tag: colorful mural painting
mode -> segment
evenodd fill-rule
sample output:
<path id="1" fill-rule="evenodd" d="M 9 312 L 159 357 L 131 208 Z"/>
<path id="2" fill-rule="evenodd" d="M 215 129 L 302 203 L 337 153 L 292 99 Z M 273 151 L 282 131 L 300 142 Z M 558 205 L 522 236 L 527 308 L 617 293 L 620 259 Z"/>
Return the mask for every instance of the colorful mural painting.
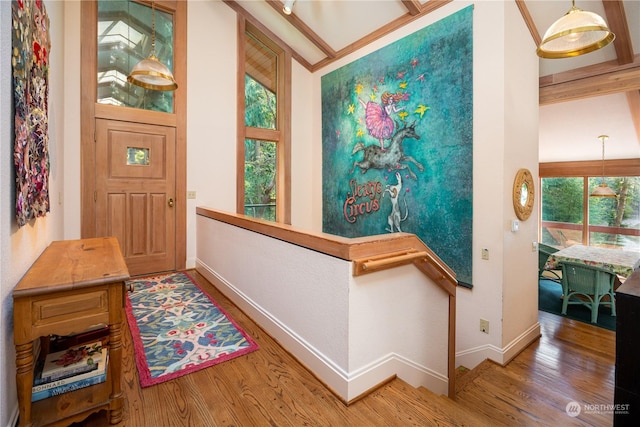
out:
<path id="1" fill-rule="evenodd" d="M 49 184 L 48 117 L 49 53 L 50 49 L 49 28 L 49 20 L 42 0 L 13 0 L 12 5 L 12 61 L 15 119 L 14 163 L 16 172 L 16 216 L 18 225 L 23 226 L 31 219 L 45 215 L 49 210 Z"/>
<path id="2" fill-rule="evenodd" d="M 323 231 L 347 237 L 355 237 L 401 231 L 415 234 L 454 270 L 461 285 L 472 285 L 473 105 L 473 57 L 472 34 L 473 5 L 336 70 L 322 77 L 323 205 Z"/>

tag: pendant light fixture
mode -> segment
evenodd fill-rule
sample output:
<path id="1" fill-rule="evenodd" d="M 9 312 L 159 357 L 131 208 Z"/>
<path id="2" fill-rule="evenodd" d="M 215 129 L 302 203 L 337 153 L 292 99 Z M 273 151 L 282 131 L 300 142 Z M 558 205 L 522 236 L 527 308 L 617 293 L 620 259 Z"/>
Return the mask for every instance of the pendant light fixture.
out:
<path id="1" fill-rule="evenodd" d="M 292 9 L 295 2 L 295 0 L 285 0 L 284 3 L 283 7 L 283 11 L 286 15 L 290 15 L 292 13 Z"/>
<path id="2" fill-rule="evenodd" d="M 146 89 L 165 91 L 171 91 L 177 89 L 177 84 L 171 71 L 163 64 L 159 60 L 155 53 L 155 3 L 152 1 L 152 31 L 151 52 L 148 58 L 142 60 L 134 66 L 127 78 L 128 82 Z"/>
<path id="3" fill-rule="evenodd" d="M 604 146 L 605 142 L 609 137 L 606 135 L 601 135 L 598 137 L 602 143 L 602 180 L 600 185 L 594 189 L 590 196 L 595 197 L 607 197 L 612 198 L 617 197 L 617 194 L 605 183 L 604 178 Z"/>
<path id="4" fill-rule="evenodd" d="M 552 24 L 545 33 L 542 41 L 536 52 L 539 57 L 552 59 L 572 57 L 588 53 L 604 47 L 614 40 L 615 36 L 609 29 L 604 19 L 595 13 L 582 10 L 575 6 L 575 0 L 572 0 L 572 8 L 562 17 Z"/>

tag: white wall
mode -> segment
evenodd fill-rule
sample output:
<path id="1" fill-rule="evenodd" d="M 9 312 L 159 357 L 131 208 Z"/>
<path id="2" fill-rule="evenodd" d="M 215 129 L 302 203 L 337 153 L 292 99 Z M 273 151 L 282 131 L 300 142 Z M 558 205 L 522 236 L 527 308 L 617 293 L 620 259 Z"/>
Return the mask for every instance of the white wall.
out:
<path id="1" fill-rule="evenodd" d="M 316 232 L 321 232 L 322 226 L 321 210 L 318 205 L 321 198 L 321 193 L 316 193 L 310 185 L 314 177 L 321 169 L 321 156 L 317 155 L 311 131 L 314 127 L 314 121 L 319 120 L 320 116 L 314 113 L 308 106 L 312 104 L 313 82 L 312 75 L 303 67 L 296 62 L 292 60 L 292 136 L 291 149 L 292 165 L 291 169 L 292 177 L 291 183 L 292 205 L 291 219 L 292 225 Z"/>
<path id="2" fill-rule="evenodd" d="M 502 309 L 503 322 L 502 349 L 508 349 L 512 342 L 525 334 L 529 335 L 523 341 L 528 342 L 539 335 L 538 312 L 537 248 L 538 220 L 538 210 L 534 209 L 532 215 L 525 221 L 519 221 L 519 231 L 511 232 L 511 221 L 517 219 L 509 197 L 512 193 L 514 177 L 520 168 L 527 168 L 532 174 L 537 187 L 538 179 L 538 92 L 538 57 L 534 53 L 536 47 L 515 2 L 504 2 L 505 26 L 502 37 L 505 41 L 504 86 L 504 172 L 503 189 L 506 202 L 503 207 L 504 280 L 502 290 L 503 294 Z M 536 206 L 540 196 L 539 189 L 534 187 Z M 507 351 L 505 355 L 507 360 L 514 355 Z"/>
<path id="3" fill-rule="evenodd" d="M 81 216 L 80 147 L 80 99 L 81 92 L 80 75 L 80 51 L 81 39 L 80 35 L 81 9 L 81 2 L 76 0 L 64 0 L 64 79 L 63 83 L 64 91 L 64 130 L 65 148 L 63 157 L 65 174 L 62 196 L 63 200 L 64 222 L 64 239 L 79 239 L 81 235 Z"/>
<path id="4" fill-rule="evenodd" d="M 0 425 L 7 426 L 17 419 L 17 399 L 15 383 L 15 351 L 13 343 L 13 309 L 12 290 L 35 260 L 51 241 L 63 239 L 63 215 L 60 195 L 64 178 L 64 152 L 65 148 L 64 127 L 64 35 L 64 2 L 45 1 L 45 6 L 50 19 L 50 33 L 51 43 L 49 84 L 49 140 L 50 166 L 50 212 L 44 217 L 33 220 L 22 227 L 18 228 L 15 218 L 15 181 L 13 165 L 13 113 L 10 101 L 12 97 L 11 56 L 11 3 L 7 1 L 0 1 L 0 61 L 1 66 L 0 95 L 2 100 L 0 118 L 1 140 L 0 151 L 0 243 L 1 250 L 0 269 L 0 295 L 2 303 L 2 343 L 0 351 L 0 382 L 2 389 L 0 396 Z"/>

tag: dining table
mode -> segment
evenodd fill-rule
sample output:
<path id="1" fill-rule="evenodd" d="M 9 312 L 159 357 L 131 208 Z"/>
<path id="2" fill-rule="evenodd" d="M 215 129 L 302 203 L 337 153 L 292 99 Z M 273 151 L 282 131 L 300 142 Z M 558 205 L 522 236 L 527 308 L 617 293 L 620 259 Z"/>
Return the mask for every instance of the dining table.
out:
<path id="1" fill-rule="evenodd" d="M 640 267 L 640 252 L 618 249 L 576 244 L 564 248 L 552 254 L 547 264 L 549 268 L 560 269 L 559 263 L 564 262 L 570 262 L 581 263 L 605 268 L 611 271 L 624 280 Z"/>

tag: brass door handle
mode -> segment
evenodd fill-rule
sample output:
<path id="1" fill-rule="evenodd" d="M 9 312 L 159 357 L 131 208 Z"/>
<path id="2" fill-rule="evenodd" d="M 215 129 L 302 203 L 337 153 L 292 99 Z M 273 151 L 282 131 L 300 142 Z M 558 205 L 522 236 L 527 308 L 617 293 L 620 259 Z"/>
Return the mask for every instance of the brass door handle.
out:
<path id="1" fill-rule="evenodd" d="M 169 207 L 173 207 L 174 205 L 174 201 L 171 197 L 168 201 L 168 205 Z"/>

